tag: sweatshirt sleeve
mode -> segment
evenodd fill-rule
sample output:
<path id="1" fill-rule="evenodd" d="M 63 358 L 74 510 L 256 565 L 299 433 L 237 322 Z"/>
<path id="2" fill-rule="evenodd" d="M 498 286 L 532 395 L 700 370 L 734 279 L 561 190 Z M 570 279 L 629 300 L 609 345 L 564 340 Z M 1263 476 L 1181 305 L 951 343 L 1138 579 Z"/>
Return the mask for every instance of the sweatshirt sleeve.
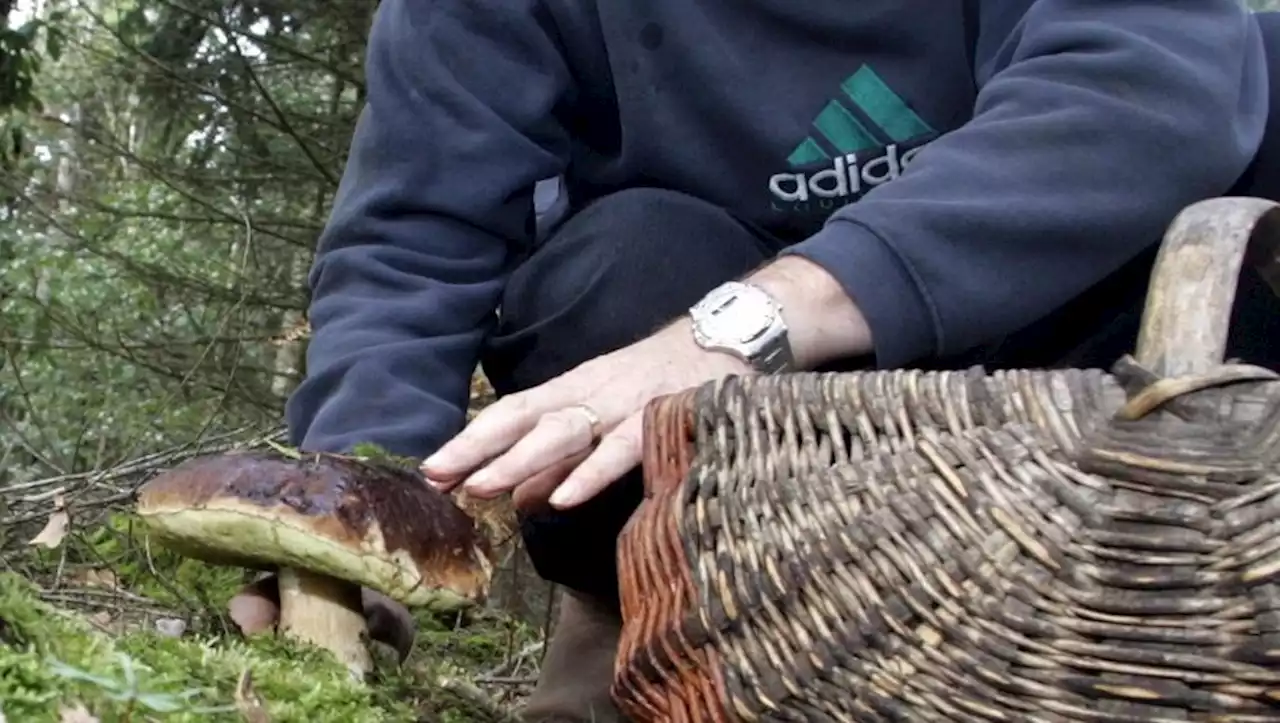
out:
<path id="1" fill-rule="evenodd" d="M 566 165 L 568 137 L 556 120 L 571 91 L 570 77 L 539 0 L 382 0 L 375 14 L 366 54 L 366 103 L 355 130 L 346 167 L 310 275 L 310 338 L 305 379 L 287 401 L 286 416 L 292 442 L 309 451 L 346 451 L 360 442 L 377 443 L 395 454 L 424 456 L 463 426 L 471 376 L 477 364 L 480 344 L 491 327 L 509 269 L 533 239 L 533 191 L 538 180 L 558 175 Z"/>
<path id="2" fill-rule="evenodd" d="M 981 0 L 974 67 L 978 88 L 974 118 L 925 147 L 901 176 L 833 214 L 820 232 L 788 250 L 821 265 L 839 281 L 870 323 L 878 366 L 895 367 L 966 351 L 1020 329 L 1077 296 L 1158 240 L 1177 213 L 1193 202 L 1225 193 L 1243 172 L 1260 143 L 1267 114 L 1267 77 L 1257 25 L 1238 0 L 1042 0 L 1012 8 L 1008 0 Z"/>

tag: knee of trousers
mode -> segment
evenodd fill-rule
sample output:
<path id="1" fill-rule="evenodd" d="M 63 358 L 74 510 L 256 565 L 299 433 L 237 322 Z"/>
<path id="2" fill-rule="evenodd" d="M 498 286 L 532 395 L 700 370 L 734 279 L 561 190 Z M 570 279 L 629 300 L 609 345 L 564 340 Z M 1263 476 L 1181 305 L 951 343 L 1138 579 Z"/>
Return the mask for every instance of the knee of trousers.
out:
<path id="1" fill-rule="evenodd" d="M 481 363 L 499 395 L 538 385 L 590 359 L 638 341 L 680 315 L 714 286 L 747 273 L 771 256 L 768 243 L 726 211 L 689 195 L 667 190 L 642 188 L 621 191 L 601 198 L 576 211 L 551 232 L 511 274 L 502 298 L 497 327 L 487 342 Z"/>
<path id="2" fill-rule="evenodd" d="M 544 579 L 569 588 L 614 608 L 619 604 L 619 587 L 616 554 L 616 545 L 619 534 L 641 501 L 643 492 L 641 470 L 634 470 L 607 489 L 581 506 L 563 511 L 548 509 L 522 513 L 520 517 L 520 532 L 530 559 L 538 575 Z"/>

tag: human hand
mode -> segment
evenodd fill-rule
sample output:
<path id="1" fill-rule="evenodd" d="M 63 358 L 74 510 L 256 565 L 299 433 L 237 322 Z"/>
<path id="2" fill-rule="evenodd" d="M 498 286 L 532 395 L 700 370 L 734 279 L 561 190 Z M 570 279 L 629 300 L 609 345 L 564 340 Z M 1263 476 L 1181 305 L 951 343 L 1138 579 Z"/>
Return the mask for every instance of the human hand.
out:
<path id="1" fill-rule="evenodd" d="M 582 504 L 638 465 L 642 457 L 642 423 L 645 406 L 653 399 L 726 376 L 753 373 L 749 365 L 731 355 L 703 350 L 695 342 L 687 318 L 637 343 L 585 363 L 537 387 L 505 397 L 482 411 L 465 429 L 422 464 L 423 475 L 444 491 L 461 484 L 474 496 L 488 499 L 514 489 L 517 505 L 549 494 L 551 506 L 562 509 Z"/>

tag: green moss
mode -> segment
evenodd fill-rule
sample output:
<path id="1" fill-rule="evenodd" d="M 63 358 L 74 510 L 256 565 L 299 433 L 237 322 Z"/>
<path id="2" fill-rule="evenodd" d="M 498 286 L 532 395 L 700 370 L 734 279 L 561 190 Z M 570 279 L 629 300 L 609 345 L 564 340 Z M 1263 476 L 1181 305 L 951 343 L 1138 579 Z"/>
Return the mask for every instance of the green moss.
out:
<path id="1" fill-rule="evenodd" d="M 232 636 L 192 636 L 175 639 L 144 630 L 113 637 L 89 625 L 83 618 L 40 601 L 34 586 L 14 574 L 0 574 L 0 713 L 9 721 L 57 721 L 60 706 L 81 703 L 104 723 L 152 720 L 180 722 L 244 720 L 234 706 L 236 685 L 244 671 L 251 671 L 254 689 L 265 704 L 273 721 L 368 723 L 383 721 L 477 722 L 494 719 L 493 713 L 442 690 L 436 682 L 442 674 L 467 679 L 468 673 L 497 663 L 511 644 L 524 645 L 533 633 L 498 616 L 486 615 L 464 628 L 425 614 L 418 616 L 420 633 L 408 666 L 382 669 L 368 685 L 357 684 L 329 653 L 266 635 L 246 641 Z"/>
<path id="2" fill-rule="evenodd" d="M 424 660 L 443 660 L 460 667 L 472 670 L 484 670 L 499 665 L 507 656 L 537 640 L 540 633 L 534 627 L 489 610 L 451 615 L 440 615 L 424 609 L 416 609 L 414 613 L 416 624 L 415 657 Z"/>
<path id="3" fill-rule="evenodd" d="M 402 696 L 403 691 L 353 682 L 344 668 L 326 653 L 269 636 L 247 642 L 233 639 L 172 638 L 141 631 L 117 637 L 107 636 L 71 614 L 40 602 L 32 585 L 14 575 L 0 575 L 0 619 L 3 623 L 3 642 L 0 646 L 0 709 L 10 721 L 57 721 L 59 705 L 80 702 L 104 722 L 161 718 L 167 721 L 241 720 L 234 707 L 234 690 L 243 671 L 251 671 L 255 689 L 275 721 L 415 721 L 415 713 Z"/>
<path id="4" fill-rule="evenodd" d="M 410 457 L 395 455 L 377 444 L 368 442 L 362 442 L 353 446 L 350 455 L 370 463 L 407 469 L 416 471 L 419 467 L 421 460 Z M 293 459 L 300 459 L 305 455 L 300 450 L 271 441 L 267 441 L 267 445 L 280 454 Z"/>
<path id="5" fill-rule="evenodd" d="M 354 455 L 372 463 L 418 471 L 421 460 L 410 457 L 396 455 L 373 443 L 361 443 L 354 446 L 352 450 Z"/>

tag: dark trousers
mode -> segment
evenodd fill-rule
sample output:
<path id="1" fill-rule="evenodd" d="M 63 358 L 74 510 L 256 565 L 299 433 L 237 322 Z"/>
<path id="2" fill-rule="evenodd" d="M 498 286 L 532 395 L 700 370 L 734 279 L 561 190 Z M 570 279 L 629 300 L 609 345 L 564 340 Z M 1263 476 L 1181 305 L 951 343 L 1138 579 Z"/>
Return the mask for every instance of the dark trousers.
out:
<path id="1" fill-rule="evenodd" d="M 502 303 L 499 326 L 488 344 L 481 364 L 499 396 L 539 385 L 590 359 L 642 339 L 682 313 L 715 285 L 744 275 L 767 261 L 785 244 L 745 224 L 722 209 L 671 191 L 633 188 L 587 204 L 550 232 L 512 276 Z M 996 344 L 931 366 L 957 369 L 979 362 L 991 368 L 1072 366 L 1106 367 L 1133 348 L 1151 255 L 1146 254 L 1093 291 L 1029 329 Z M 614 541 L 643 495 L 639 469 L 579 508 L 561 512 L 550 510 L 522 514 L 521 530 L 534 566 L 542 577 L 595 597 L 616 601 L 618 592 Z M 1253 276 L 1243 282 L 1241 298 L 1257 302 L 1237 304 L 1236 331 L 1246 326 L 1254 333 L 1234 334 L 1232 354 L 1277 368 L 1276 351 L 1266 342 L 1280 327 L 1271 320 L 1270 293 Z"/>

